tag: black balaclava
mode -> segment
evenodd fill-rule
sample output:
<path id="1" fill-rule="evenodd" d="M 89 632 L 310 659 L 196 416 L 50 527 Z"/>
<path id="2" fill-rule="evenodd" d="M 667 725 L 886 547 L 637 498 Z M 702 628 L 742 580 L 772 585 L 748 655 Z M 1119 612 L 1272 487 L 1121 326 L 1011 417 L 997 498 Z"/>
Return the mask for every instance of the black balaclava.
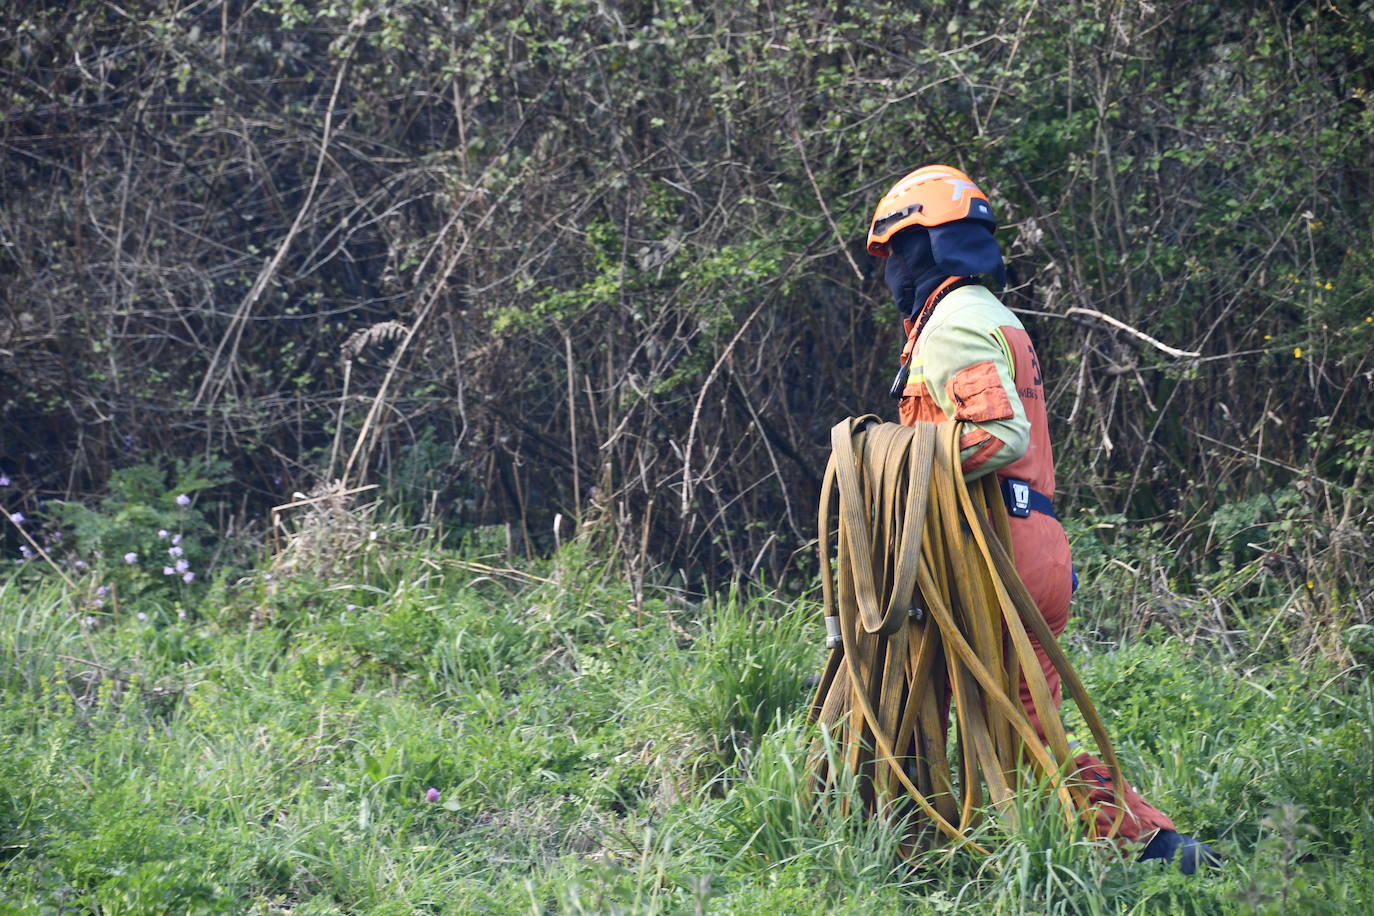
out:
<path id="1" fill-rule="evenodd" d="M 936 287 L 948 277 L 991 275 L 999 285 L 1005 284 L 1005 267 L 990 224 L 982 220 L 965 219 L 928 228 L 915 226 L 900 231 L 890 240 L 891 252 L 885 271 L 884 278 L 899 311 L 905 317 L 914 318 Z"/>

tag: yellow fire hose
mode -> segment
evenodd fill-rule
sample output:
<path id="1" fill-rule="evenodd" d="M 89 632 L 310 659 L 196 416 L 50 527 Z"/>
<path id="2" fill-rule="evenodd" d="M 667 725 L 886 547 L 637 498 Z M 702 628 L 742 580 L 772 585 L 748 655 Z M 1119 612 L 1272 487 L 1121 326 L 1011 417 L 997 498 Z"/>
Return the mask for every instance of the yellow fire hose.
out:
<path id="1" fill-rule="evenodd" d="M 830 757 L 814 746 L 809 761 L 813 783 L 820 791 L 835 786 L 841 767 L 858 776 L 860 797 L 868 813 L 910 812 L 903 854 L 909 857 L 935 840 L 931 825 L 960 848 L 986 853 L 969 835 L 987 798 L 1000 816 L 1014 823 L 1013 791 L 1028 773 L 1049 787 L 1068 824 L 1093 817 L 1085 793 L 1072 777 L 1069 741 L 1027 632 L 1034 633 L 1081 712 L 1112 777 L 1118 814 L 1109 834 L 1114 836 L 1124 816 L 1121 772 L 1105 729 L 1080 681 L 1018 575 L 1011 557 L 1009 522 L 992 474 L 969 485 L 960 471 L 960 422 L 900 426 L 870 416 L 847 419 L 832 428 L 832 452 L 820 494 L 819 555 L 830 652 L 810 714 L 833 738 L 839 754 Z M 1018 684 L 1024 674 L 1045 736 L 1042 742 L 1021 702 Z M 957 720 L 957 766 L 948 763 L 946 740 L 951 702 Z M 831 565 L 831 537 L 837 541 L 835 569 Z"/>

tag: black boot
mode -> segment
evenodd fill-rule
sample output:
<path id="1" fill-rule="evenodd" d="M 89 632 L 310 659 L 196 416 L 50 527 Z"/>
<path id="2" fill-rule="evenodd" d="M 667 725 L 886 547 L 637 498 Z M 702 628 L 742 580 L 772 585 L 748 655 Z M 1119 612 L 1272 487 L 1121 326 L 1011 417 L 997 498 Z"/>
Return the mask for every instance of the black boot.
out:
<path id="1" fill-rule="evenodd" d="M 1179 870 L 1186 875 L 1193 875 L 1201 864 L 1209 868 L 1219 867 L 1223 858 L 1217 851 L 1207 844 L 1187 835 L 1181 834 L 1175 831 L 1160 829 L 1140 854 L 1139 861 L 1162 859 L 1169 863 L 1177 860 Z"/>

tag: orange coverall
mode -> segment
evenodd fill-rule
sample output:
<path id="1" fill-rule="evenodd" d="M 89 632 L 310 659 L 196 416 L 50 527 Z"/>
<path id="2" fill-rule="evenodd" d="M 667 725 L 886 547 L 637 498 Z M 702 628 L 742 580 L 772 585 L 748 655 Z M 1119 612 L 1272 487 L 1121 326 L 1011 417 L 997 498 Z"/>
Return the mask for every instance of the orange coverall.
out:
<path id="1" fill-rule="evenodd" d="M 899 420 L 904 425 L 953 419 L 966 421 L 977 428 L 961 440 L 961 457 L 966 478 L 973 479 L 988 473 L 1023 481 L 1052 500 L 1056 488 L 1041 370 L 1031 340 L 1018 318 L 982 285 L 968 285 L 950 289 L 936 305 L 918 340 L 911 340 L 912 322 L 907 319 L 908 344 L 904 352 L 909 372 L 899 405 Z M 1013 555 L 1020 575 L 1056 637 L 1066 627 L 1073 584 L 1070 550 L 1063 528 L 1055 517 L 1034 510 L 1026 517 L 1009 516 Z M 1079 775 L 1091 788 L 1088 796 L 1097 804 L 1097 831 L 1104 835 L 1116 817 L 1109 769 L 1086 752 L 1074 758 Z M 1127 811 L 1118 835 L 1127 841 L 1149 836 L 1157 829 L 1175 830 L 1174 823 L 1127 784 L 1123 792 Z M 1059 676 L 1033 633 L 1031 639 L 1058 708 L 1063 696 Z M 1026 682 L 1021 680 L 1021 700 L 1037 730 L 1043 734 Z M 952 277 L 930 295 L 934 300 L 952 283 Z"/>

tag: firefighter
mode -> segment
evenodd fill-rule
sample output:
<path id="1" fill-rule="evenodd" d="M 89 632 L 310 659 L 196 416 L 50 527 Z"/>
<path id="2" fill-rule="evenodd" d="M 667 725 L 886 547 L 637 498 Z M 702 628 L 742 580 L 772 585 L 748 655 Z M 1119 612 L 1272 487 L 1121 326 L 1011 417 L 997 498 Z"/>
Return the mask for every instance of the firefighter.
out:
<path id="1" fill-rule="evenodd" d="M 988 198 L 965 173 L 949 166 L 929 165 L 906 175 L 879 201 L 868 238 L 868 252 L 886 259 L 884 278 L 902 318 L 906 338 L 894 387 L 901 424 L 963 420 L 970 431 L 960 440 L 962 467 L 967 480 L 996 473 L 1010 519 L 1011 546 L 1018 572 L 1056 637 L 1067 624 L 1071 594 L 1076 585 L 1067 538 L 1053 510 L 1055 479 L 1041 368 L 1031 341 L 1020 321 L 984 284 L 1006 282 L 1003 261 L 994 234 L 995 220 Z M 1174 823 L 1127 784 L 1122 793 L 1126 811 L 1118 836 L 1145 844 L 1140 859 L 1176 860 L 1185 874 L 1220 860 L 1210 846 L 1176 831 Z M 1108 768 L 1086 752 L 1075 757 L 1075 768 L 1097 807 L 1097 832 L 1109 830 L 1117 812 Z M 1057 707 L 1063 697 L 1058 673 L 1032 633 L 1032 641 Z M 1020 696 L 1036 730 L 1043 733 L 1024 677 Z"/>

